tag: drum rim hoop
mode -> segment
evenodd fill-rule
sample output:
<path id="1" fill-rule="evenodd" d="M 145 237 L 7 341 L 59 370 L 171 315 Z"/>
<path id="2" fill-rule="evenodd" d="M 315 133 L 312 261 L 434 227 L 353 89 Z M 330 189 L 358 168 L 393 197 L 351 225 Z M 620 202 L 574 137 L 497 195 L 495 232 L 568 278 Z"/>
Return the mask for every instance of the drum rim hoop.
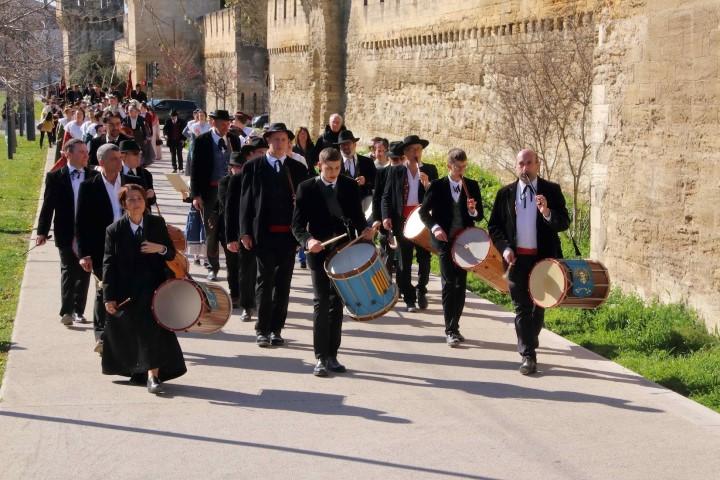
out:
<path id="1" fill-rule="evenodd" d="M 194 281 L 188 279 L 170 278 L 166 280 L 159 286 L 157 288 L 153 294 L 153 302 L 151 302 L 151 310 L 156 323 L 167 330 L 174 332 L 182 331 L 186 331 L 191 327 L 196 324 L 202 315 L 205 309 L 205 295 L 197 285 L 196 286 Z M 175 281 L 187 282 L 199 293 L 202 300 L 200 312 L 194 320 L 194 321 L 184 328 L 173 328 L 165 324 L 159 319 L 155 310 L 154 299 L 157 292 L 161 288 L 166 284 Z"/>
<path id="2" fill-rule="evenodd" d="M 553 258 L 547 257 L 549 258 L 544 258 L 537 261 L 531 270 L 528 279 L 528 295 L 534 304 L 539 307 L 544 309 L 556 307 L 562 303 L 567 296 L 568 287 L 569 283 L 567 276 L 568 275 L 564 275 L 565 284 L 565 288 L 562 289 L 562 294 L 558 300 L 553 305 L 547 306 L 540 305 L 535 299 L 531 292 L 531 288 L 529 278 L 531 278 L 533 272 L 541 262 L 545 261 L 549 261 L 558 265 L 561 269 L 565 270 L 565 268 L 560 260 L 560 259 Z"/>
<path id="3" fill-rule="evenodd" d="M 367 241 L 362 240 L 354 243 L 353 245 L 358 244 L 364 244 L 371 245 L 374 249 L 373 254 L 370 259 L 360 266 L 350 271 L 339 274 L 333 274 L 328 270 L 329 263 L 336 255 L 347 247 L 337 249 L 330 254 L 326 259 L 323 265 L 325 271 L 329 278 L 334 279 L 346 279 L 354 277 L 358 274 L 365 271 L 370 266 L 375 263 L 378 257 L 378 251 L 375 244 Z"/>
<path id="4" fill-rule="evenodd" d="M 397 287 L 397 284 L 391 284 L 391 287 L 394 287 L 395 293 L 391 302 L 387 306 L 380 310 L 367 315 L 357 317 L 351 314 L 347 315 L 351 318 L 356 321 L 369 321 L 378 318 L 382 316 L 393 308 L 396 304 L 399 299 L 399 287 Z"/>
<path id="5" fill-rule="evenodd" d="M 408 221 L 416 211 L 417 211 L 422 207 L 422 203 L 417 205 L 416 205 L 410 212 L 408 216 L 404 219 L 401 233 L 405 238 L 412 241 L 410 238 L 405 235 L 405 231 Z M 421 219 L 420 218 L 420 223 L 422 224 L 424 228 L 428 228 L 427 227 Z"/>

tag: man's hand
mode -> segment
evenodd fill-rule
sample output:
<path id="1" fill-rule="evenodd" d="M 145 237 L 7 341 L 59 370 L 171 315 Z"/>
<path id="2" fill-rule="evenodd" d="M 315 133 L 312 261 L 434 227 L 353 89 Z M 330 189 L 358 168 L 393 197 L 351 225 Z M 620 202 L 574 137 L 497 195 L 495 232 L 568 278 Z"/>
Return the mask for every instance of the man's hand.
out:
<path id="1" fill-rule="evenodd" d="M 324 249 L 324 246 L 323 246 L 321 241 L 320 241 L 316 239 L 312 238 L 307 241 L 307 251 L 311 253 L 318 253 Z"/>
<path id="2" fill-rule="evenodd" d="M 547 201 L 546 197 L 543 195 L 537 195 L 536 197 L 536 201 L 538 209 L 543 216 L 543 217 L 547 217 L 549 216 L 551 212 L 549 208 L 548 209 Z"/>
<path id="3" fill-rule="evenodd" d="M 447 242 L 448 240 L 446 233 L 446 232 L 440 227 L 433 231 L 433 234 L 436 239 L 443 242 Z"/>
<path id="4" fill-rule="evenodd" d="M 251 236 L 249 235 L 243 235 L 240 240 L 244 248 L 249 251 L 253 248 L 253 241 Z"/>
<path id="5" fill-rule="evenodd" d="M 366 182 L 366 180 L 364 176 L 360 176 L 356 178 L 356 182 L 357 182 L 359 186 L 364 186 Z"/>
<path id="6" fill-rule="evenodd" d="M 392 229 L 392 220 L 389 218 L 383 219 L 383 223 L 382 221 L 383 226 L 386 230 L 391 231 Z"/>
<path id="7" fill-rule="evenodd" d="M 375 229 L 376 230 L 380 228 L 382 226 L 382 222 L 378 220 L 375 220 L 372 225 L 371 228 Z"/>
<path id="8" fill-rule="evenodd" d="M 90 256 L 86 256 L 79 260 L 79 263 L 82 269 L 87 272 L 91 272 L 92 270 L 93 265 L 92 264 L 92 260 Z"/>
<path id="9" fill-rule="evenodd" d="M 108 301 L 110 302 L 105 302 L 105 308 L 108 313 L 112 315 L 116 314 L 118 310 L 117 307 L 117 302 L 115 301 Z"/>
<path id="10" fill-rule="evenodd" d="M 472 215 L 476 215 L 477 214 L 476 207 L 476 203 L 475 199 L 471 198 L 468 198 L 467 203 L 468 212 Z"/>
<path id="11" fill-rule="evenodd" d="M 426 189 L 429 186 L 430 182 L 429 178 L 427 174 L 423 172 L 420 172 L 420 181 Z"/>
<path id="12" fill-rule="evenodd" d="M 155 197 L 155 193 L 153 189 L 148 189 L 146 192 L 146 198 L 151 198 Z"/>
<path id="13" fill-rule="evenodd" d="M 160 244 L 148 241 L 143 241 L 140 249 L 142 253 L 152 254 L 157 253 L 161 253 L 166 249 L 165 245 Z"/>
<path id="14" fill-rule="evenodd" d="M 227 249 L 232 252 L 236 254 L 239 250 L 239 242 L 237 241 L 232 241 L 227 244 Z"/>
<path id="15" fill-rule="evenodd" d="M 363 239 L 372 242 L 376 231 L 372 228 L 366 227 L 363 231 L 361 235 Z"/>
<path id="16" fill-rule="evenodd" d="M 508 265 L 513 265 L 515 262 L 516 258 L 514 252 L 511 248 L 506 248 L 504 252 L 503 253 L 503 257 Z"/>
<path id="17" fill-rule="evenodd" d="M 203 202 L 201 197 L 200 196 L 196 196 L 195 198 L 194 196 L 192 203 L 195 209 L 201 212 L 202 214 L 203 208 Z"/>
<path id="18" fill-rule="evenodd" d="M 47 241 L 47 236 L 45 235 L 37 235 L 36 240 L 36 246 L 40 246 L 44 245 Z"/>

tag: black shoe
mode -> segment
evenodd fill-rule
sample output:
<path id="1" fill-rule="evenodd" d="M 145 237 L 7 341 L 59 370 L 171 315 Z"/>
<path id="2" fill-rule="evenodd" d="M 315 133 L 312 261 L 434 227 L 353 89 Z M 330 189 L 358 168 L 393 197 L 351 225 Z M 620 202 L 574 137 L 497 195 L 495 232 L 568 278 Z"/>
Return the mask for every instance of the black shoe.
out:
<path id="1" fill-rule="evenodd" d="M 460 345 L 460 341 L 456 335 L 452 333 L 446 335 L 446 344 L 452 348 L 456 347 Z"/>
<path id="2" fill-rule="evenodd" d="M 426 295 L 426 293 L 419 291 L 417 293 L 418 307 L 422 310 L 427 309 L 428 307 L 428 301 Z"/>
<path id="3" fill-rule="evenodd" d="M 209 281 L 216 281 L 217 279 L 217 272 L 211 270 L 208 272 L 207 279 Z"/>
<path id="4" fill-rule="evenodd" d="M 408 313 L 412 313 L 417 311 L 416 307 L 414 303 L 407 303 L 406 306 L 406 310 Z"/>
<path id="5" fill-rule="evenodd" d="M 300 264 L 300 266 L 302 269 L 306 269 L 307 267 L 307 263 L 304 261 L 303 260 Z"/>
<path id="6" fill-rule="evenodd" d="M 270 337 L 270 341 L 271 345 L 276 346 L 281 346 L 285 344 L 285 340 L 283 339 L 279 333 L 278 334 L 272 333 Z"/>
<path id="7" fill-rule="evenodd" d="M 149 376 L 147 382 L 148 393 L 156 394 L 163 393 L 162 385 L 159 381 L 157 377 L 153 376 Z"/>
<path id="8" fill-rule="evenodd" d="M 327 377 L 328 373 L 326 365 L 326 361 L 323 359 L 318 359 L 316 364 L 313 370 L 313 374 L 314 376 L 323 377 Z"/>
<path id="9" fill-rule="evenodd" d="M 144 385 L 148 379 L 148 377 L 146 373 L 141 373 L 143 374 L 132 374 L 129 380 L 129 383 L 133 385 Z"/>
<path id="10" fill-rule="evenodd" d="M 271 343 L 270 342 L 269 337 L 263 334 L 258 334 L 257 336 L 256 343 L 259 347 L 264 348 L 269 347 Z"/>
<path id="11" fill-rule="evenodd" d="M 455 337 L 461 342 L 463 342 L 466 340 L 464 336 L 458 331 L 454 332 Z"/>
<path id="12" fill-rule="evenodd" d="M 535 359 L 528 357 L 524 357 L 519 370 L 520 374 L 527 375 L 532 374 L 537 372 L 537 363 Z"/>
<path id="13" fill-rule="evenodd" d="M 173 168 L 172 173 L 177 173 L 177 169 L 175 168 Z"/>
<path id="14" fill-rule="evenodd" d="M 337 357 L 329 357 L 326 363 L 327 369 L 328 369 L 334 372 L 340 373 L 344 373 L 347 371 L 346 367 L 338 362 Z"/>
<path id="15" fill-rule="evenodd" d="M 231 300 L 233 309 L 238 309 L 242 308 L 239 301 L 239 298 L 235 297 L 231 297 Z"/>

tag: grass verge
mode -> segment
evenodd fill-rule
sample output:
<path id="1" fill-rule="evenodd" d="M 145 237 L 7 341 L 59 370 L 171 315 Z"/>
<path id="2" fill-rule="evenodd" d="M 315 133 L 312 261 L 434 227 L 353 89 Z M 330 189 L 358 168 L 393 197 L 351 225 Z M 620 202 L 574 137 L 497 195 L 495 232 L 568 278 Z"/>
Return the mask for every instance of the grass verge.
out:
<path id="1" fill-rule="evenodd" d="M 17 304 L 26 258 L 23 254 L 27 247 L 29 238 L 32 232 L 47 151 L 47 147 L 40 149 L 38 141 L 28 142 L 25 137 L 18 137 L 18 147 L 13 159 L 9 160 L 4 136 L 0 136 L 0 381 L 4 374 L 14 319 L 16 314 Z"/>
<path id="2" fill-rule="evenodd" d="M 594 310 L 583 310 L 560 308 L 546 310 L 545 322 L 548 329 L 574 342 L 622 365 L 653 381 L 719 412 L 720 402 L 720 337 L 710 334 L 692 310 L 679 304 L 665 305 L 654 302 L 645 302 L 637 297 L 614 290 L 605 304 Z M 501 185 L 498 179 L 472 164 L 465 175 L 480 182 L 482 190 L 485 218 L 489 218 L 495 195 Z M 509 296 L 496 291 L 473 275 L 468 275 L 468 289 L 491 302 L 512 310 Z M 589 206 L 584 205 L 580 207 L 577 241 L 582 258 L 588 258 L 590 233 Z M 445 160 L 439 156 L 431 155 L 423 158 L 424 162 L 436 164 L 441 175 L 446 174 Z M 561 234 L 562 247 L 566 257 L 574 257 L 574 251 L 569 235 Z M 438 258 L 433 255 L 432 268 L 434 273 L 439 274 Z M 486 228 L 487 224 L 484 220 L 479 226 Z"/>

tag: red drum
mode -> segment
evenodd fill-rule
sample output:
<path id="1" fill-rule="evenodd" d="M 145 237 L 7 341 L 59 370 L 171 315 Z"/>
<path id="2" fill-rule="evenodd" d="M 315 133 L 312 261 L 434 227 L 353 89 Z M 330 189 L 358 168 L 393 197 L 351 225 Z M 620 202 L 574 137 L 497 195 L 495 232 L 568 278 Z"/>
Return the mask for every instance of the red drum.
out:
<path id="1" fill-rule="evenodd" d="M 203 284 L 187 279 L 170 279 L 161 284 L 155 292 L 152 301 L 152 309 L 156 322 L 165 329 L 172 331 L 184 331 L 202 333 L 213 333 L 219 331 L 228 321 L 232 312 L 232 300 L 228 293 L 220 286 L 213 284 Z"/>
<path id="2" fill-rule="evenodd" d="M 483 229 L 471 227 L 463 230 L 455 237 L 451 252 L 454 263 L 460 268 L 474 273 L 481 279 L 500 292 L 509 293 L 508 281 L 504 278 L 504 269 L 501 255 L 493 244 L 489 236 Z"/>
<path id="3" fill-rule="evenodd" d="M 186 252 L 186 240 L 184 232 L 180 229 L 172 225 L 166 224 L 167 229 L 171 240 L 177 252 Z"/>
<path id="4" fill-rule="evenodd" d="M 431 232 L 422 221 L 419 214 L 420 210 L 420 205 L 419 205 L 413 209 L 405 222 L 403 229 L 403 236 L 417 245 L 433 253 L 437 254 L 439 253 L 436 249 L 432 247 L 431 238 Z"/>
<path id="5" fill-rule="evenodd" d="M 529 293 L 534 303 L 540 307 L 549 308 L 557 306 L 590 309 L 599 307 L 607 298 L 610 292 L 610 284 L 608 271 L 600 262 L 580 259 L 567 260 L 561 259 L 545 259 L 536 263 L 530 273 L 529 280 Z"/>

